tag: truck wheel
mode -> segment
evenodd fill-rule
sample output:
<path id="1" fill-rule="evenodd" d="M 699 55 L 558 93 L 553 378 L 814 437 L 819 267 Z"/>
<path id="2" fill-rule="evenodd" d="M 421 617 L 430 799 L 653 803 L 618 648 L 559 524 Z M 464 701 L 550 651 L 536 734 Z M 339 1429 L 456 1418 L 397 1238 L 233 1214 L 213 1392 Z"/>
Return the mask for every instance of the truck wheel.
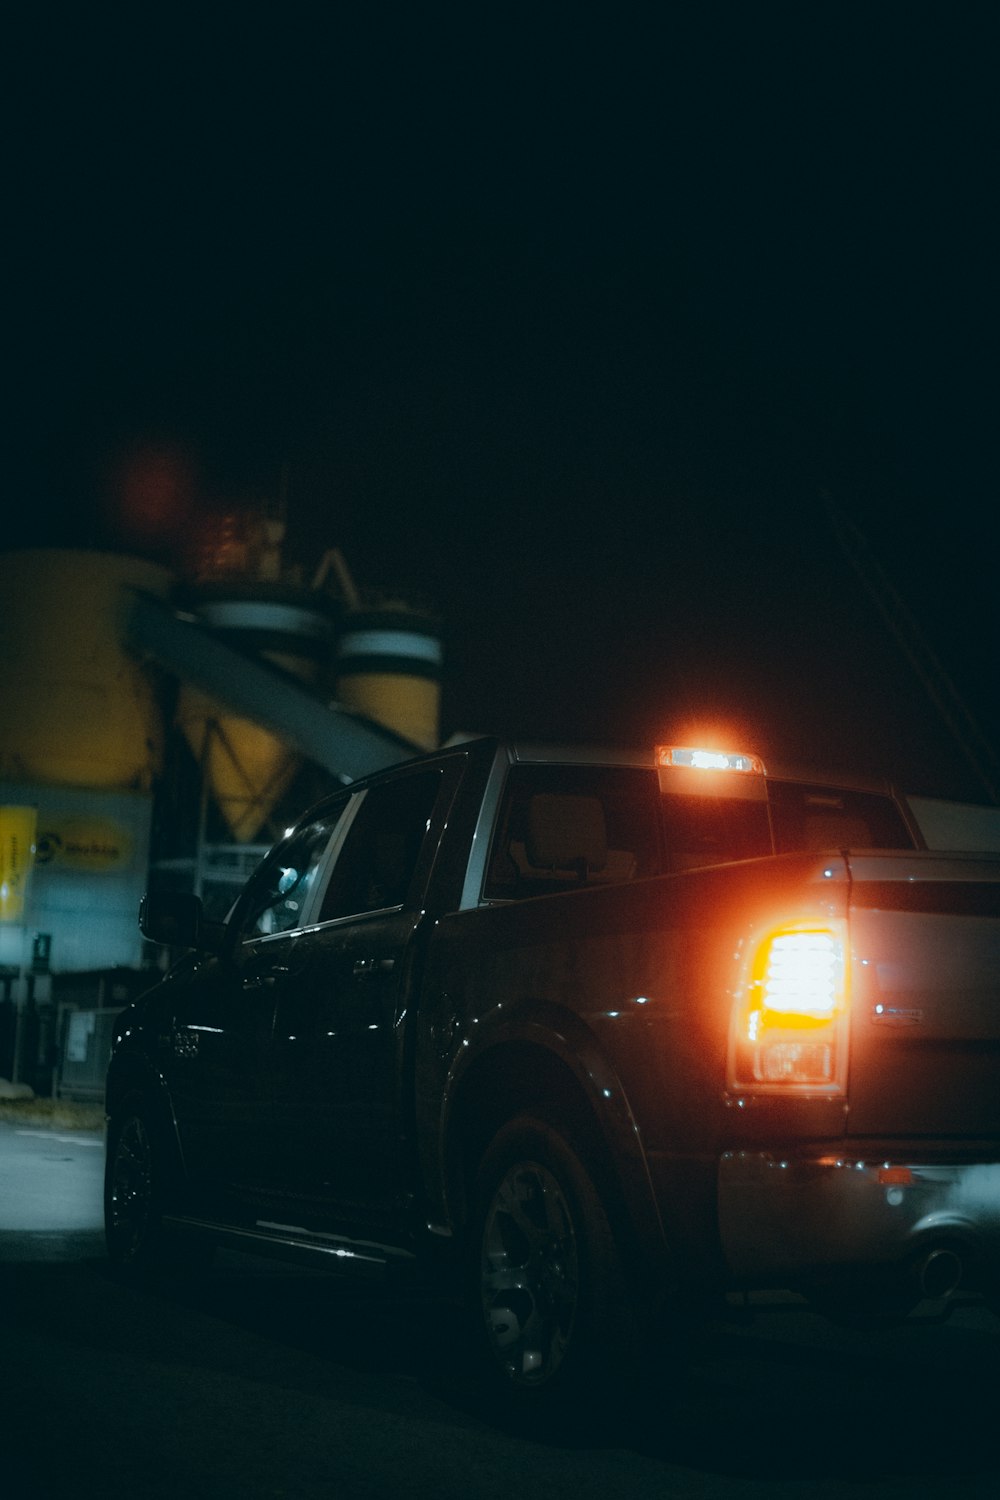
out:
<path id="1" fill-rule="evenodd" d="M 109 1123 L 104 1198 L 106 1243 L 110 1260 L 117 1269 L 139 1269 L 155 1260 L 161 1236 L 157 1177 L 150 1128 L 139 1100 L 130 1098 Z"/>
<path id="2" fill-rule="evenodd" d="M 190 1269 L 207 1262 L 212 1253 L 210 1246 L 166 1234 L 163 1223 L 165 1176 L 162 1155 L 145 1101 L 138 1094 L 128 1097 L 109 1122 L 105 1173 L 104 1204 L 106 1250 L 112 1265 L 120 1274 L 137 1275 L 171 1267 Z"/>
<path id="3" fill-rule="evenodd" d="M 469 1312 L 488 1381 L 521 1411 L 556 1409 L 579 1392 L 589 1405 L 598 1388 L 610 1388 L 638 1353 L 637 1322 L 614 1232 L 590 1173 L 559 1129 L 540 1119 L 524 1117 L 512 1121 L 497 1135 L 482 1160 L 474 1182 L 474 1212 L 469 1240 Z"/>

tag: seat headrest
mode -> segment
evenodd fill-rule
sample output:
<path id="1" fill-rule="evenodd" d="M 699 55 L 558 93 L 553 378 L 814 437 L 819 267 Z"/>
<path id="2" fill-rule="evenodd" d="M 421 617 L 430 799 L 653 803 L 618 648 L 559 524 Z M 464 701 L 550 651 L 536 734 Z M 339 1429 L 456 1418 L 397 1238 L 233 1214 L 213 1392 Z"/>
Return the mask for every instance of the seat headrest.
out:
<path id="1" fill-rule="evenodd" d="M 531 797 L 528 808 L 526 839 L 526 851 L 529 862 L 534 868 L 591 871 L 604 870 L 608 856 L 607 835 L 604 811 L 601 801 L 595 797 L 538 793 Z"/>

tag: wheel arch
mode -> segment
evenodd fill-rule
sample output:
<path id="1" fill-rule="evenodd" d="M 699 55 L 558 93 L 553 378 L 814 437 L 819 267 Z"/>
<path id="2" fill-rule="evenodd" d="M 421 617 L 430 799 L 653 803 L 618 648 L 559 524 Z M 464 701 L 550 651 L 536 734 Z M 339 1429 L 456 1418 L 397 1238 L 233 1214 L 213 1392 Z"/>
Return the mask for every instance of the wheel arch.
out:
<path id="1" fill-rule="evenodd" d="M 603 1059 L 598 1063 L 576 1047 L 557 1049 L 538 1026 L 532 1033 L 500 1040 L 475 1057 L 463 1071 L 450 1092 L 445 1120 L 442 1166 L 445 1203 L 452 1228 L 461 1235 L 467 1221 L 472 1177 L 490 1142 L 505 1124 L 519 1116 L 532 1116 L 562 1130 L 572 1148 L 586 1160 L 609 1214 L 640 1262 L 660 1261 L 667 1250 L 637 1129 L 623 1091 Z"/>
<path id="2" fill-rule="evenodd" d="M 139 1053 L 123 1052 L 113 1055 L 107 1072 L 105 1088 L 105 1113 L 109 1128 L 128 1098 L 133 1095 L 140 1097 L 149 1113 L 149 1123 L 155 1131 L 164 1153 L 163 1160 L 171 1183 L 178 1184 L 184 1177 L 184 1164 L 172 1109 L 164 1080 L 145 1056 Z"/>

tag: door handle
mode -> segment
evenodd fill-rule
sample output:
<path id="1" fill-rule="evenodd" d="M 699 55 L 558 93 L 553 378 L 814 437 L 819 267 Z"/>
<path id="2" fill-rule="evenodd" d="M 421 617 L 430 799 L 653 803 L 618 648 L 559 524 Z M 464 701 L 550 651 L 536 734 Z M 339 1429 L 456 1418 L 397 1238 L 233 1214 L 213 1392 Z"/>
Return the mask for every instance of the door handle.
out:
<path id="1" fill-rule="evenodd" d="M 359 978 L 374 977 L 381 973 L 388 973 L 393 970 L 395 962 L 393 958 L 362 958 L 355 961 L 353 968 L 353 975 Z"/>
<path id="2" fill-rule="evenodd" d="M 291 971 L 286 967 L 280 966 L 271 971 L 244 979 L 241 986 L 244 991 L 251 991 L 275 987 L 280 977 L 285 976 Z"/>

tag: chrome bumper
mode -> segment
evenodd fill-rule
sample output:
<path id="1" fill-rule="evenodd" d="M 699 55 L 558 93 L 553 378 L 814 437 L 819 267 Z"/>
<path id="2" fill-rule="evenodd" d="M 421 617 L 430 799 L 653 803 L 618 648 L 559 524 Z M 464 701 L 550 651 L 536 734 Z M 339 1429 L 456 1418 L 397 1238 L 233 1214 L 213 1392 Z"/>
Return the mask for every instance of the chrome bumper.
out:
<path id="1" fill-rule="evenodd" d="M 946 1246 L 961 1258 L 966 1283 L 1000 1277 L 1000 1161 L 953 1165 L 824 1154 L 808 1157 L 749 1151 L 725 1153 L 719 1163 L 718 1204 L 721 1243 L 730 1271 L 739 1282 L 751 1283 L 804 1279 L 811 1272 L 875 1269 L 901 1265 Z"/>

